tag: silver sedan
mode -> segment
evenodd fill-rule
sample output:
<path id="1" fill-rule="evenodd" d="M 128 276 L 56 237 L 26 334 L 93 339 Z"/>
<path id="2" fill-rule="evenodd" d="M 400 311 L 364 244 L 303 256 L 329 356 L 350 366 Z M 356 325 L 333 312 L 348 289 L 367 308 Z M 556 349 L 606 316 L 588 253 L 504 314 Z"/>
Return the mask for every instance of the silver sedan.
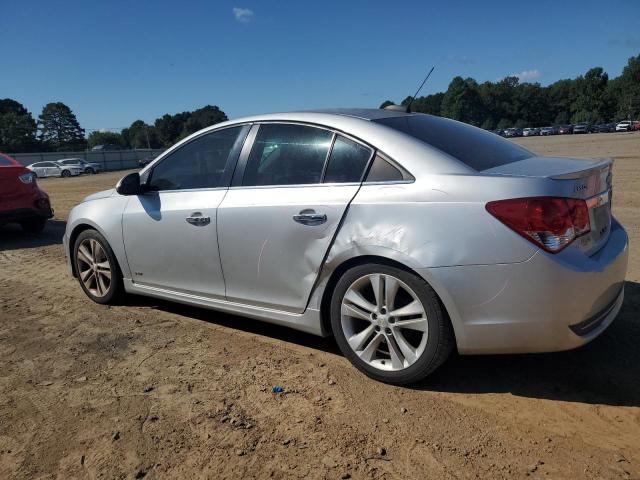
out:
<path id="1" fill-rule="evenodd" d="M 570 349 L 587 343 L 608 328 L 621 307 L 628 252 L 627 232 L 611 215 L 611 160 L 539 157 L 512 142 L 469 125 L 442 118 L 393 110 L 353 109 L 263 115 L 225 122 L 202 130 L 173 146 L 140 172 L 125 176 L 114 189 L 91 195 L 71 211 L 63 239 L 71 271 L 89 298 L 103 304 L 115 302 L 122 293 L 146 295 L 237 314 L 323 336 L 333 335 L 345 356 L 360 370 L 378 380 L 398 384 L 417 382 L 439 367 L 454 349 L 463 354 L 542 352 Z"/>

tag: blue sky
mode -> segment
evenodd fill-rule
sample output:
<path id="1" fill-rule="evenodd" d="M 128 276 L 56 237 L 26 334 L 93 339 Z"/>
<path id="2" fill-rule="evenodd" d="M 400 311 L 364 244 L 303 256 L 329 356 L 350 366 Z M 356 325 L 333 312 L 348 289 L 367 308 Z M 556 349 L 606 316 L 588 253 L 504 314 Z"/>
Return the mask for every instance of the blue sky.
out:
<path id="1" fill-rule="evenodd" d="M 422 94 L 445 90 L 453 75 L 470 76 L 481 82 L 515 74 L 544 85 L 561 78 L 575 77 L 593 66 L 601 66 L 613 77 L 619 75 L 630 56 L 640 54 L 640 1 L 632 0 L 613 4 L 599 0 L 478 2 L 474 1 L 379 1 L 179 0 L 79 1 L 75 0 L 21 1 L 1 0 L 0 57 L 3 66 L 0 76 L 0 98 L 10 97 L 22 102 L 37 117 L 46 102 L 61 101 L 72 107 L 84 129 L 122 128 L 139 118 L 149 122 L 163 114 L 190 110 L 209 104 L 219 105 L 231 118 L 255 113 L 338 106 L 377 106 L 387 98 L 398 101 L 413 93 L 432 64 L 437 67 Z"/>

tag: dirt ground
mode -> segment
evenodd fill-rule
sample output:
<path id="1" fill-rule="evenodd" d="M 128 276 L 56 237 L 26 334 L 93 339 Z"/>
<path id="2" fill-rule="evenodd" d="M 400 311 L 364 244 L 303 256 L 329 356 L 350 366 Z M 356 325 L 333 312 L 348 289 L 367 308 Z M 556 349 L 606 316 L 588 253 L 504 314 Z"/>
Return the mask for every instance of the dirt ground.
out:
<path id="1" fill-rule="evenodd" d="M 91 303 L 67 272 L 61 241 L 69 209 L 89 193 L 112 187 L 123 172 L 68 179 L 44 179 L 40 183 L 51 196 L 57 215 L 40 237 L 27 237 L 16 228 L 0 228 L 0 478 L 389 478 L 416 479 L 487 478 L 640 478 L 640 257 L 635 247 L 640 241 L 640 133 L 518 139 L 539 154 L 615 157 L 614 212 L 629 231 L 632 245 L 625 304 L 617 320 L 600 338 L 582 349 L 556 354 L 512 356 L 455 357 L 424 383 L 410 388 L 390 387 L 365 378 L 342 357 L 331 339 L 321 339 L 248 319 L 136 297 L 129 299 L 127 305 L 110 308 Z M 284 394 L 272 394 L 274 384 L 285 388 Z"/>

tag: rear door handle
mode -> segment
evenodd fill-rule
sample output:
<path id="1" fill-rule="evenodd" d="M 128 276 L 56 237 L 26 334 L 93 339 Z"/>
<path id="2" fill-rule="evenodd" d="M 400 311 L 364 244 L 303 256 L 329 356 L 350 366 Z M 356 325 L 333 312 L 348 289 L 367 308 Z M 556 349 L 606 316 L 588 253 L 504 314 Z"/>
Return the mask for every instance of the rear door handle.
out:
<path id="1" fill-rule="evenodd" d="M 210 217 L 206 217 L 204 216 L 199 212 L 195 212 L 190 216 L 185 219 L 189 223 L 193 225 L 200 226 L 204 226 L 209 224 L 210 222 Z"/>
<path id="2" fill-rule="evenodd" d="M 311 226 L 323 224 L 328 220 L 326 214 L 318 214 L 313 211 L 307 212 L 303 211 L 298 214 L 293 216 L 293 220 L 301 224 Z"/>

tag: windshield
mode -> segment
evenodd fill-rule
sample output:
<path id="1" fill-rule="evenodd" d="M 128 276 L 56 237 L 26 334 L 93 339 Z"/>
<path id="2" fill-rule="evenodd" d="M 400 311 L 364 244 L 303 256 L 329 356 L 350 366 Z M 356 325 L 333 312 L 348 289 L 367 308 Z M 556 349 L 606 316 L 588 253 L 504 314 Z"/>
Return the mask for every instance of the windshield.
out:
<path id="1" fill-rule="evenodd" d="M 421 114 L 378 119 L 374 121 L 390 127 L 412 136 L 453 157 L 477 171 L 481 171 L 532 157 L 533 153 L 508 140 L 470 125 L 445 118 Z"/>

